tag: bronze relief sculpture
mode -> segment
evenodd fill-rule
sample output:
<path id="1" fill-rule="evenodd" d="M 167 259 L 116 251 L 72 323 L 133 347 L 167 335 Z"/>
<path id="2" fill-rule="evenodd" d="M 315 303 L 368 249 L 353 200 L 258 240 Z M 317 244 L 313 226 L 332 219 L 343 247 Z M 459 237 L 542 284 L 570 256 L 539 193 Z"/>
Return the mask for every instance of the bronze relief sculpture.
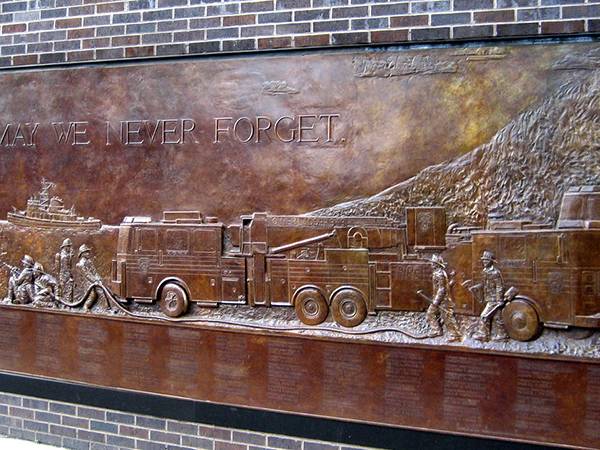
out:
<path id="1" fill-rule="evenodd" d="M 531 53 L 515 46 L 415 51 L 357 52 L 350 57 L 336 54 L 317 77 L 306 81 L 274 60 L 266 62 L 255 92 L 236 92 L 215 102 L 225 110 L 240 110 L 255 103 L 272 110 L 272 115 L 223 113 L 207 121 L 209 128 L 195 118 L 106 121 L 94 129 L 94 121 L 51 122 L 59 145 L 83 149 L 95 144 L 101 151 L 86 153 L 90 167 L 106 167 L 106 154 L 126 160 L 114 181 L 101 186 L 113 195 L 123 194 L 124 202 L 112 201 L 82 180 L 85 196 L 72 186 L 67 190 L 77 199 L 94 199 L 83 216 L 52 192 L 63 185 L 43 179 L 40 192 L 30 197 L 24 210 L 13 209 L 0 227 L 8 264 L 24 260 L 20 269 L 11 268 L 4 281 L 8 303 L 39 305 L 185 323 L 216 320 L 227 325 L 315 333 L 334 333 L 395 342 L 407 340 L 481 348 L 517 348 L 515 342 L 537 341 L 548 330 L 571 336 L 587 336 L 600 326 L 596 257 L 587 249 L 598 247 L 600 163 L 597 156 L 597 47 L 587 44 L 562 48 L 549 46 Z M 386 98 L 398 100 L 412 94 L 407 111 L 421 105 L 432 110 L 423 88 L 438 86 L 450 119 L 475 123 L 479 118 L 459 108 L 454 83 L 466 88 L 489 76 L 507 89 L 511 81 L 532 91 L 533 104 L 527 103 L 515 87 L 514 104 L 498 102 L 502 95 L 492 89 L 463 90 L 465 100 L 497 103 L 498 111 L 482 106 L 486 121 L 498 127 L 475 140 L 463 125 L 426 131 L 393 118 Z M 298 212 L 341 196 L 331 187 L 344 186 L 345 202 L 305 214 L 239 213 L 277 204 L 286 212 L 292 207 L 276 198 L 285 190 L 271 192 L 263 172 L 271 158 L 248 160 L 249 148 L 294 149 L 300 156 L 289 153 L 291 185 L 306 188 L 308 203 L 298 202 Z M 348 181 L 369 153 L 401 170 L 394 154 L 412 168 L 420 149 L 393 150 L 406 147 L 412 138 L 425 149 L 434 144 L 448 159 L 427 153 L 426 164 L 410 178 L 391 186 L 387 168 L 358 174 L 361 182 Z M 531 73 L 548 81 L 547 86 L 522 78 L 513 63 L 526 64 L 531 55 L 542 64 Z M 231 160 L 236 176 L 226 172 L 232 195 L 219 188 L 219 163 Z M 223 151 L 223 158 L 205 152 L 206 164 L 193 164 L 187 152 L 203 147 Z M 226 213 L 222 222 L 193 210 L 211 201 Z M 365 106 L 343 115 L 348 85 Z M 140 151 L 152 161 L 164 146 L 164 164 L 142 166 L 132 152 Z M 323 97 L 329 106 L 316 114 L 301 108 L 286 114 L 280 107 L 314 106 Z M 367 191 L 390 185 L 378 195 L 356 198 L 362 182 Z M 318 90 L 318 80 L 340 79 L 336 89 Z M 244 186 L 255 182 L 257 193 L 239 209 L 239 201 L 250 194 Z M 43 123 L 36 125 L 37 145 L 45 144 Z M 458 151 L 444 137 L 452 131 Z M 174 187 L 181 185 L 190 191 L 182 196 Z M 526 351 L 545 353 L 544 344 Z M 70 177 L 58 176 L 61 183 L 73 183 Z M 293 188 L 289 198 L 297 199 L 299 189 Z M 282 187 L 282 181 L 273 177 L 271 184 Z M 324 66 L 307 58 L 307 65 Z M 134 176 L 122 178 L 130 167 Z M 438 116 L 430 119 L 441 127 Z M 321 172 L 330 163 L 331 172 Z"/>
<path id="2" fill-rule="evenodd" d="M 600 187 L 584 186 L 567 191 L 556 226 L 491 218 L 486 229 L 452 225 L 446 230 L 446 211 L 439 207 L 406 207 L 404 223 L 376 217 L 308 216 L 281 216 L 258 213 L 241 217 L 240 223 L 227 225 L 194 211 L 166 211 L 161 222 L 147 217 L 126 217 L 118 228 L 110 230 L 117 235 L 117 247 L 112 260 L 110 282 L 97 271 L 89 244 L 81 243 L 75 264 L 71 238 L 65 238 L 55 256 L 55 274 L 49 274 L 29 255 L 23 256 L 21 269 L 5 264 L 10 271 L 6 302 L 41 307 L 56 307 L 179 322 L 212 322 L 209 313 L 215 306 L 279 308 L 292 307 L 299 327 L 292 317 L 276 326 L 266 321 L 221 317 L 216 321 L 234 326 L 265 328 L 276 330 L 315 330 L 352 335 L 398 333 L 422 341 L 443 337 L 444 342 L 502 341 L 528 341 L 538 339 L 543 327 L 579 331 L 585 337 L 600 327 L 600 309 L 593 279 L 600 268 L 588 250 L 600 242 Z M 424 312 L 425 329 L 416 322 L 407 327 L 396 326 L 394 317 Z M 386 313 L 393 322 L 385 328 L 368 323 L 367 317 Z"/>

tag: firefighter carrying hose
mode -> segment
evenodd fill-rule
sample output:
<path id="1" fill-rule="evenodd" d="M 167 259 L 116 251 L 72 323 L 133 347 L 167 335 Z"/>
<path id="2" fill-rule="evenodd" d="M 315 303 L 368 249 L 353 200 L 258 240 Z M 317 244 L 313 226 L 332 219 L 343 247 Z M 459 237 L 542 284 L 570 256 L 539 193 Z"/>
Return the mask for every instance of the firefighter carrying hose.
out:
<path id="1" fill-rule="evenodd" d="M 84 244 L 79 247 L 79 260 L 76 266 L 81 275 L 83 287 L 85 292 L 89 291 L 88 297 L 84 304 L 84 309 L 89 311 L 101 296 L 103 292 L 102 285 L 102 280 L 96 269 L 91 257 L 91 249 L 86 245 Z"/>
<path id="2" fill-rule="evenodd" d="M 56 289 L 57 283 L 55 278 L 51 275 L 45 272 L 42 263 L 36 262 L 33 266 L 35 283 L 35 292 L 34 301 L 43 303 L 49 306 L 53 304 L 56 298 Z"/>
<path id="3" fill-rule="evenodd" d="M 440 336 L 443 335 L 443 325 L 445 325 L 449 341 L 456 341 L 461 339 L 461 334 L 454 313 L 454 303 L 451 297 L 451 285 L 447 271 L 447 264 L 440 255 L 434 254 L 431 260 L 434 266 L 432 277 L 434 295 L 426 314 L 426 318 L 430 328 L 430 337 Z"/>
<path id="4" fill-rule="evenodd" d="M 473 338 L 482 341 L 488 341 L 493 333 L 493 328 L 497 329 L 495 340 L 506 340 L 508 337 L 502 317 L 502 308 L 505 302 L 505 293 L 504 284 L 501 272 L 496 266 L 496 261 L 493 253 L 487 250 L 483 252 L 481 259 L 483 266 L 483 302 L 485 306 L 480 316 Z"/>

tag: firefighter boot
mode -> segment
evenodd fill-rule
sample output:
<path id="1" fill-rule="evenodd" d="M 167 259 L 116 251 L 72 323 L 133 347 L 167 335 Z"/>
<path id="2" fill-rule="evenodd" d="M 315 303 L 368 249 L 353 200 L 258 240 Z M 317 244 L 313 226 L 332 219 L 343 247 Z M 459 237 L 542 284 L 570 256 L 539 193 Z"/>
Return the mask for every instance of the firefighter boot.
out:
<path id="1" fill-rule="evenodd" d="M 451 342 L 461 341 L 462 340 L 462 336 L 459 330 L 458 325 L 455 320 L 448 320 L 446 323 L 446 328 L 448 336 L 448 341 Z"/>
<path id="2" fill-rule="evenodd" d="M 90 311 L 92 307 L 93 307 L 97 300 L 97 294 L 95 289 L 92 289 L 89 294 L 84 304 L 84 310 L 86 311 Z"/>
<path id="3" fill-rule="evenodd" d="M 428 309 L 426 313 L 426 318 L 430 330 L 427 336 L 432 338 L 444 335 L 441 327 L 440 320 L 439 308 L 436 304 L 431 304 Z"/>
<path id="4" fill-rule="evenodd" d="M 495 334 L 493 337 L 493 341 L 508 341 L 509 337 L 506 331 L 502 317 L 501 310 L 498 310 L 494 315 L 492 322 L 492 331 L 495 327 Z"/>
<path id="5" fill-rule="evenodd" d="M 444 325 L 446 329 L 446 333 L 448 334 L 448 341 L 451 342 L 462 341 L 462 335 L 458 323 L 454 314 L 454 309 L 452 304 L 449 304 L 446 309 L 446 310 L 442 316 Z"/>
<path id="6" fill-rule="evenodd" d="M 476 331 L 473 333 L 472 338 L 484 342 L 489 341 L 490 335 L 490 323 L 484 319 L 480 318 L 478 322 Z"/>

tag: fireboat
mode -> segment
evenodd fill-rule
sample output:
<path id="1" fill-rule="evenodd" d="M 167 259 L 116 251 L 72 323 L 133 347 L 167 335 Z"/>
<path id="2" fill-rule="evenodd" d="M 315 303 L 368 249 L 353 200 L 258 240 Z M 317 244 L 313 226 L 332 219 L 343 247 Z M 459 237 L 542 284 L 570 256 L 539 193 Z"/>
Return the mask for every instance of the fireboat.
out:
<path id="1" fill-rule="evenodd" d="M 55 183 L 43 179 L 41 185 L 41 190 L 28 199 L 26 210 L 17 210 L 13 205 L 13 211 L 7 213 L 7 221 L 15 225 L 30 227 L 47 228 L 73 228 L 89 230 L 96 230 L 101 228 L 102 222 L 97 218 L 79 216 L 73 205 L 70 209 L 65 208 L 63 200 L 59 197 L 51 194 L 56 187 Z"/>

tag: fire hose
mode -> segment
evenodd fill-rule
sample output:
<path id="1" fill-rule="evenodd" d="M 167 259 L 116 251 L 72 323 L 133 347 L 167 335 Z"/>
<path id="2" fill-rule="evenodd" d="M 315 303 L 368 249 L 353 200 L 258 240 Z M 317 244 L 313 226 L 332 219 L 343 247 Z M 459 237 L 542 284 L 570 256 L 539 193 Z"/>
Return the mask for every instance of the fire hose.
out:
<path id="1" fill-rule="evenodd" d="M 429 335 L 416 335 L 397 327 L 379 327 L 367 330 L 348 330 L 331 327 L 288 326 L 279 326 L 251 324 L 241 322 L 218 319 L 193 317 L 189 318 L 171 318 L 156 316 L 150 318 L 162 321 L 180 323 L 206 323 L 224 325 L 231 325 L 245 328 L 274 331 L 315 331 L 319 330 L 348 335 L 366 335 L 384 332 L 394 332 L 399 333 L 416 340 L 428 339 Z M 57 300 L 64 305 L 71 307 L 77 307 L 84 303 L 91 291 L 97 287 L 101 288 L 105 295 L 110 307 L 113 307 L 128 316 L 141 319 L 149 319 L 147 315 L 135 313 L 125 308 L 112 292 L 101 281 L 89 286 L 82 298 L 74 302 L 68 302 L 58 298 Z"/>
<path id="2" fill-rule="evenodd" d="M 366 335 L 384 332 L 393 332 L 402 334 L 412 339 L 421 340 L 431 337 L 426 335 L 416 335 L 400 328 L 394 327 L 379 327 L 366 330 L 347 330 L 338 328 L 330 327 L 286 326 L 281 327 L 269 325 L 250 324 L 241 322 L 207 318 L 171 318 L 156 316 L 150 318 L 162 321 L 180 323 L 208 323 L 224 325 L 231 325 L 245 328 L 275 331 L 312 331 L 319 330 L 348 335 Z M 127 309 L 121 303 L 110 290 L 104 284 L 100 279 L 97 282 L 90 285 L 80 299 L 70 302 L 60 297 L 54 297 L 61 304 L 71 308 L 79 307 L 86 301 L 92 290 L 98 287 L 103 291 L 110 307 L 114 307 L 126 315 L 131 317 L 143 319 L 148 319 L 148 315 L 138 314 Z M 7 266 L 8 264 L 2 263 Z"/>

